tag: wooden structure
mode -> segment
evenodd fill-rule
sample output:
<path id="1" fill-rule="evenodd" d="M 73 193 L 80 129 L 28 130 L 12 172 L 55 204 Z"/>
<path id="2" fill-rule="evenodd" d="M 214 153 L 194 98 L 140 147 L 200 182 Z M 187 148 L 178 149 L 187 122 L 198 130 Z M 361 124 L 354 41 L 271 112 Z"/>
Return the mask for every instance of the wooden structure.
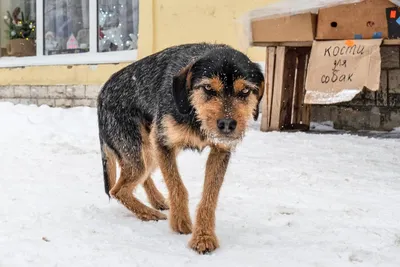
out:
<path id="1" fill-rule="evenodd" d="M 252 28 L 252 45 L 266 47 L 267 53 L 265 71 L 266 86 L 262 108 L 261 131 L 294 131 L 299 130 L 306 131 L 310 128 L 311 105 L 304 104 L 305 86 L 309 58 L 313 41 L 317 39 L 316 36 L 324 36 L 320 40 L 336 40 L 341 34 L 346 37 L 338 39 L 345 40 L 351 34 L 356 39 L 370 38 L 371 32 L 375 35 L 379 30 L 377 38 L 387 35 L 386 8 L 396 8 L 400 1 L 394 0 L 327 0 L 328 6 L 321 6 L 317 0 L 298 0 L 294 3 L 289 0 L 282 0 L 276 4 L 257 11 L 249 22 Z M 339 22 L 333 21 L 326 24 L 333 14 L 340 18 L 340 13 L 351 13 L 356 11 L 365 15 L 366 23 L 358 23 L 358 27 L 353 30 L 349 30 L 358 18 L 349 16 Z M 384 38 L 383 45 L 400 45 L 400 40 Z M 294 14 L 283 15 L 287 9 L 294 10 L 296 4 L 300 9 Z M 274 32 L 270 34 L 263 32 L 264 27 L 270 31 L 275 28 Z M 299 21 L 303 21 L 304 26 L 299 28 Z M 276 32 L 282 30 L 280 37 Z M 321 16 L 316 14 L 322 9 Z M 346 1 L 350 4 L 342 4 Z M 276 16 L 282 13 L 282 17 Z M 289 32 L 291 28 L 296 29 Z M 346 18 L 348 23 L 344 22 Z"/>
<path id="2" fill-rule="evenodd" d="M 279 43 L 268 43 L 258 44 L 261 46 L 265 46 L 267 50 L 266 63 L 265 69 L 266 71 L 265 77 L 266 81 L 265 86 L 264 100 L 262 103 L 261 131 L 309 131 L 311 114 L 311 104 L 303 104 L 305 93 L 305 81 L 307 73 L 308 60 L 310 55 L 312 42 L 281 42 Z M 400 46 L 400 40 L 384 40 L 382 46 Z"/>
<path id="3" fill-rule="evenodd" d="M 305 81 L 309 55 L 312 47 L 267 46 L 266 71 L 265 80 L 266 78 L 265 98 L 262 104 L 262 112 L 261 131 L 308 129 L 310 122 L 310 105 L 304 105 L 303 101 L 305 93 Z"/>

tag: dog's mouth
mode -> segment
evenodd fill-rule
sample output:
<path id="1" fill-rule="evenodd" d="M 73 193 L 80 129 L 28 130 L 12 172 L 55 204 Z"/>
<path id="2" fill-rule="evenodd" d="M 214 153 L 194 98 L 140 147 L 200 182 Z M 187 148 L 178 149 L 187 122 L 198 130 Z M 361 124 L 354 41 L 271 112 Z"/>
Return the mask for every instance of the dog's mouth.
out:
<path id="1" fill-rule="evenodd" d="M 215 133 L 209 132 L 207 135 L 208 139 L 214 144 L 218 145 L 222 145 L 230 147 L 234 147 L 235 146 L 243 140 L 244 134 L 240 135 L 236 133 L 229 134 L 225 134 Z"/>

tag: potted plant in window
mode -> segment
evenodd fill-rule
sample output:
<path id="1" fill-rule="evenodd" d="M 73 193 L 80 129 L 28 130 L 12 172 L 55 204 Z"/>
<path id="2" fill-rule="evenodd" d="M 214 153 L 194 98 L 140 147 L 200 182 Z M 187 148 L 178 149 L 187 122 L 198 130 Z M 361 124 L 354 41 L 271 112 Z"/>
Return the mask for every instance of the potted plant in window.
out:
<path id="1" fill-rule="evenodd" d="M 25 18 L 24 14 L 19 7 L 14 9 L 12 14 L 8 11 L 6 16 L 4 16 L 4 20 L 8 28 L 6 30 L 9 40 L 7 47 L 7 52 L 9 56 L 15 56 L 19 57 L 28 56 L 32 56 L 36 55 L 36 42 L 35 44 L 36 36 L 36 28 L 35 21 L 30 19 L 28 14 Z M 21 17 L 19 16 L 21 13 Z"/>

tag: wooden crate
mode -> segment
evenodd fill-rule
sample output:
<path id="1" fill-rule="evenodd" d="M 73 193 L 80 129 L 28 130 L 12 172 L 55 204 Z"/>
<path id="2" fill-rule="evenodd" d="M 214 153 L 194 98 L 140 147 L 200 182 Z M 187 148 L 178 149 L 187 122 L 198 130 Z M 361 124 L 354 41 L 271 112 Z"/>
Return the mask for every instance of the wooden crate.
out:
<path id="1" fill-rule="evenodd" d="M 262 110 L 261 131 L 267 131 L 308 130 L 310 126 L 310 105 L 303 104 L 305 92 L 305 80 L 309 55 L 310 55 L 311 47 L 292 47 L 278 46 L 276 47 L 267 47 L 266 72 L 265 77 L 266 81 L 265 94 L 265 99 L 262 103 Z"/>

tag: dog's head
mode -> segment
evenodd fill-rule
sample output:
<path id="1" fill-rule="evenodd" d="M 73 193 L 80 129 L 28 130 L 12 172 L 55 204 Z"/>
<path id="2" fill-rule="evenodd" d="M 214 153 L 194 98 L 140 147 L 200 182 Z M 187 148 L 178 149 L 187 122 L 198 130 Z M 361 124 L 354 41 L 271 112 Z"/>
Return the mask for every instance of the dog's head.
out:
<path id="1" fill-rule="evenodd" d="M 212 142 L 229 144 L 237 143 L 243 137 L 247 127 L 247 123 L 252 117 L 257 120 L 259 112 L 258 107 L 263 95 L 264 88 L 264 77 L 258 65 L 250 61 L 248 57 L 242 53 L 229 47 L 226 47 L 213 50 L 203 57 L 188 65 L 178 74 L 174 77 L 173 84 L 173 95 L 180 113 L 187 114 L 193 110 L 201 124 L 201 129 Z"/>

